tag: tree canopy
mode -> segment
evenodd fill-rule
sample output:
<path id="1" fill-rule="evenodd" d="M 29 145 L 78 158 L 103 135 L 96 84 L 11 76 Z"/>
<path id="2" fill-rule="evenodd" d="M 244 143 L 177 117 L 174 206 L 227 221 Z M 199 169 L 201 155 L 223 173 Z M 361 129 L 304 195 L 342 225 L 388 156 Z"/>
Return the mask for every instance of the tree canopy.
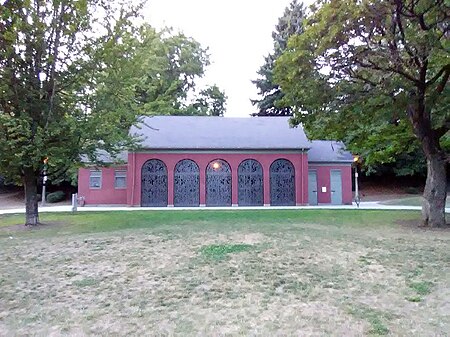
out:
<path id="1" fill-rule="evenodd" d="M 137 121 L 138 116 L 146 114 L 174 114 L 187 109 L 190 105 L 189 96 L 195 89 L 195 81 L 203 75 L 205 67 L 209 64 L 207 51 L 193 39 L 180 34 L 172 34 L 169 30 L 157 31 L 147 24 L 136 25 L 140 18 L 141 4 L 88 0 L 83 1 L 69 0 L 50 1 L 46 0 L 5 0 L 0 5 L 0 154 L 0 174 L 10 180 L 24 185 L 26 197 L 26 223 L 32 225 L 39 223 L 37 204 L 37 182 L 41 177 L 44 159 L 48 158 L 48 176 L 52 179 L 62 174 L 80 160 L 80 155 L 85 154 L 95 162 L 97 150 L 105 150 L 113 155 L 125 147 L 133 146 L 135 141 L 128 136 L 128 128 Z M 209 93 L 203 93 L 198 97 L 204 99 Z"/>
<path id="2" fill-rule="evenodd" d="M 138 115 L 224 115 L 227 96 L 215 85 L 207 87 L 198 91 L 197 82 L 204 75 L 205 69 L 209 64 L 209 54 L 197 41 L 180 33 L 174 35 L 167 29 L 159 32 L 149 25 L 145 24 L 131 33 L 125 32 L 126 37 L 122 37 L 121 42 L 113 44 L 114 51 L 107 60 L 102 73 L 101 87 L 97 86 L 91 89 L 96 92 L 95 98 L 97 102 L 104 102 L 106 111 L 125 104 L 124 108 L 129 109 L 131 103 L 133 111 L 138 111 Z"/>
<path id="3" fill-rule="evenodd" d="M 257 106 L 259 111 L 253 115 L 257 116 L 288 116 L 292 114 L 290 106 L 282 103 L 282 99 L 284 95 L 279 86 L 274 79 L 273 74 L 274 62 L 283 52 L 286 48 L 289 37 L 303 32 L 303 21 L 305 17 L 305 9 L 302 3 L 298 3 L 297 0 L 293 0 L 285 10 L 283 16 L 279 18 L 272 35 L 274 45 L 274 49 L 272 53 L 265 57 L 265 61 L 258 71 L 259 78 L 251 82 L 256 85 L 260 99 L 252 100 L 252 104 Z"/>
<path id="4" fill-rule="evenodd" d="M 186 109 L 181 110 L 179 114 L 184 115 L 197 115 L 216 116 L 223 117 L 226 110 L 226 103 L 227 97 L 223 91 L 221 91 L 217 85 L 213 85 L 201 90 L 193 102 L 188 105 Z"/>
<path id="5" fill-rule="evenodd" d="M 398 156 L 411 155 L 420 148 L 427 161 L 428 169 L 423 211 L 424 224 L 440 226 L 445 224 L 446 168 L 448 157 L 448 133 L 450 125 L 450 92 L 447 84 L 450 73 L 449 52 L 449 5 L 445 0 L 376 0 L 361 1 L 349 0 L 324 0 L 318 2 L 307 22 L 304 33 L 291 37 L 288 48 L 276 62 L 275 77 L 285 94 L 284 103 L 294 108 L 293 124 L 303 123 L 309 136 L 313 138 L 343 140 L 353 153 L 362 153 L 367 161 L 386 162 L 395 160 Z"/>

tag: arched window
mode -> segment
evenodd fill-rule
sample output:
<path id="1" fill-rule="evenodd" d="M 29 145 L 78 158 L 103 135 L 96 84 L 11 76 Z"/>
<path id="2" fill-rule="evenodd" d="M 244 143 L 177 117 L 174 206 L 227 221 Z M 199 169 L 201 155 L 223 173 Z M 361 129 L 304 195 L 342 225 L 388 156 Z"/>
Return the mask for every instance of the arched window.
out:
<path id="1" fill-rule="evenodd" d="M 168 188 L 167 167 L 161 160 L 155 159 L 151 159 L 144 163 L 142 167 L 141 182 L 141 206 L 148 207 L 167 206 L 168 202 Z"/>
<path id="2" fill-rule="evenodd" d="M 199 206 L 200 200 L 200 192 L 199 169 L 198 165 L 193 160 L 185 159 L 178 162 L 175 167 L 174 176 L 174 206 L 187 206 L 192 207 Z"/>
<path id="3" fill-rule="evenodd" d="M 263 175 L 263 170 L 261 164 L 257 161 L 252 159 L 248 159 L 241 162 L 238 168 L 238 206 L 263 206 L 264 202 Z"/>
<path id="4" fill-rule="evenodd" d="M 231 170 L 230 166 L 225 160 L 218 159 L 209 163 L 206 169 L 206 206 L 231 206 L 232 200 L 232 185 Z"/>
<path id="5" fill-rule="evenodd" d="M 276 206 L 291 206 L 296 204 L 295 193 L 295 170 L 293 164 L 289 160 L 283 159 L 278 159 L 273 162 L 270 167 L 270 195 L 271 205 Z"/>

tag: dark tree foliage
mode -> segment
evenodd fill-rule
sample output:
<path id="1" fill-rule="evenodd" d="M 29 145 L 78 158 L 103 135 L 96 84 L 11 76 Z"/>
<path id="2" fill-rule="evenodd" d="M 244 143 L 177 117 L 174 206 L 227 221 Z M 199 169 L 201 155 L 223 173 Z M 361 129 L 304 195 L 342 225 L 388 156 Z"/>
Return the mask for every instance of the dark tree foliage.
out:
<path id="1" fill-rule="evenodd" d="M 257 106 L 259 111 L 252 116 L 288 116 L 292 115 L 292 111 L 289 106 L 283 105 L 281 101 L 284 95 L 279 86 L 274 80 L 273 76 L 274 64 L 275 60 L 281 55 L 286 48 L 289 37 L 296 34 L 301 34 L 303 31 L 303 21 L 305 17 L 305 9 L 302 3 L 298 3 L 297 0 L 293 0 L 285 10 L 283 16 L 279 18 L 278 22 L 272 35 L 274 42 L 274 51 L 265 58 L 265 62 L 258 71 L 259 78 L 251 82 L 258 88 L 259 99 L 251 100 L 252 104 Z"/>
<path id="2" fill-rule="evenodd" d="M 101 149 L 113 156 L 124 149 L 136 146 L 136 141 L 128 133 L 129 127 L 138 121 L 140 115 L 173 114 L 185 110 L 190 103 L 186 103 L 195 88 L 195 81 L 202 76 L 209 62 L 207 52 L 193 39 L 180 34 L 173 35 L 169 30 L 157 31 L 148 24 L 136 25 L 143 4 L 119 0 L 114 1 L 94 0 L 8 0 L 0 2 L 0 173 L 9 181 L 24 185 L 26 201 L 26 225 L 35 225 L 39 223 L 37 188 L 44 169 L 44 159 L 48 159 L 45 169 L 50 181 L 58 180 L 76 170 L 82 156 L 93 163 L 101 164 L 98 154 Z M 214 94 L 217 100 L 225 100 L 225 96 L 219 97 L 216 89 L 201 96 L 206 102 L 208 94 Z M 222 105 L 213 102 L 211 108 L 214 113 L 221 113 Z"/>
<path id="3" fill-rule="evenodd" d="M 93 87 L 100 84 L 97 74 L 101 74 L 105 63 L 105 57 L 99 57 L 102 53 L 106 54 L 121 36 L 120 32 L 128 32 L 132 21 L 136 17 L 141 5 L 134 6 L 129 4 L 127 8 L 98 0 L 76 1 L 71 0 L 45 1 L 7 0 L 0 3 L 0 173 L 8 179 L 24 186 L 26 201 L 26 225 L 35 225 L 39 223 L 37 197 L 37 183 L 40 178 L 45 158 L 51 157 L 47 175 L 54 177 L 61 175 L 78 160 L 81 151 L 90 148 L 106 146 L 119 140 L 124 144 L 123 131 L 116 126 L 133 123 L 132 114 L 124 115 L 111 110 L 107 115 L 97 109 L 91 96 Z"/>
<path id="4" fill-rule="evenodd" d="M 414 154 L 420 148 L 427 163 L 427 176 L 422 208 L 423 226 L 445 226 L 445 204 L 447 193 L 447 167 L 449 160 L 450 107 L 450 90 L 448 83 L 450 75 L 449 26 L 450 10 L 449 2 L 445 0 L 370 0 L 364 1 L 320 0 L 306 24 L 304 33 L 292 37 L 289 41 L 289 46 L 276 62 L 275 77 L 285 94 L 284 101 L 295 109 L 293 124 L 302 123 L 311 137 L 316 138 L 343 140 L 353 152 L 367 151 L 367 159 L 376 162 L 392 162 L 406 154 Z"/>
<path id="5" fill-rule="evenodd" d="M 198 93 L 193 101 L 189 105 L 175 113 L 173 115 L 202 116 L 214 116 L 223 117 L 226 110 L 226 105 L 227 97 L 224 92 L 220 90 L 218 86 L 214 85 L 207 87 L 203 89 Z"/>

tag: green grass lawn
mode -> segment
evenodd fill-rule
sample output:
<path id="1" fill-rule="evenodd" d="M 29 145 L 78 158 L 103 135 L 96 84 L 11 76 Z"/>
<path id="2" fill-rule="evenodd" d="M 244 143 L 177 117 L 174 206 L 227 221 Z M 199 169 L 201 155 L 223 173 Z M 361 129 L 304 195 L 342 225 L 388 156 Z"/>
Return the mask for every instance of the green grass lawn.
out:
<path id="1" fill-rule="evenodd" d="M 44 225 L 39 228 L 39 232 L 31 231 L 32 235 L 49 235 L 87 233 L 107 232 L 119 230 L 144 229 L 162 230 L 195 229 L 201 229 L 220 230 L 223 226 L 225 230 L 245 229 L 249 226 L 255 226 L 271 229 L 280 225 L 304 223 L 326 224 L 340 226 L 372 227 L 374 225 L 381 225 L 403 219 L 416 219 L 418 213 L 410 212 L 369 211 L 351 210 L 272 210 L 268 210 L 222 211 L 212 210 L 190 211 L 125 211 L 103 212 L 53 213 L 40 213 L 40 220 Z M 23 223 L 25 219 L 23 214 L 0 216 L 0 227 L 7 227 Z M 7 235 L 6 229 L 2 235 Z"/>
<path id="2" fill-rule="evenodd" d="M 37 229 L 28 229 L 16 225 L 23 222 L 23 215 L 0 216 L 0 335 L 241 335 L 364 335 L 445 336 L 450 330 L 448 304 L 450 300 L 450 232 L 446 230 L 421 230 L 416 227 L 420 220 L 420 212 L 340 210 L 209 211 L 169 211 L 93 212 L 53 214 L 41 213 L 41 220 L 46 224 Z"/>
<path id="3" fill-rule="evenodd" d="M 388 200 L 381 202 L 380 203 L 380 204 L 385 205 L 389 205 L 410 206 L 422 206 L 422 196 L 412 196 L 408 197 L 400 198 L 396 199 Z M 450 206 L 450 199 L 448 198 L 447 197 L 446 206 L 448 209 Z"/>

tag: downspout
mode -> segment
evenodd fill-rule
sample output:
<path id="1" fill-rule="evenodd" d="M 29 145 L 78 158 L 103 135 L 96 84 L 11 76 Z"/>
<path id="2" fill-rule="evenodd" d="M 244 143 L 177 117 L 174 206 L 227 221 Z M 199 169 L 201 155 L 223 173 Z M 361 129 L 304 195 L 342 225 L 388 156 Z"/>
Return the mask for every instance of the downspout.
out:
<path id="1" fill-rule="evenodd" d="M 135 184 L 136 166 L 136 154 L 137 153 L 133 152 L 133 169 L 132 182 L 131 199 L 131 206 L 134 206 L 134 198 Z"/>
<path id="2" fill-rule="evenodd" d="M 301 158 L 302 162 L 301 167 L 302 174 L 301 175 L 301 203 L 302 205 L 306 204 L 304 202 L 304 157 L 305 151 L 304 148 L 302 154 Z"/>

